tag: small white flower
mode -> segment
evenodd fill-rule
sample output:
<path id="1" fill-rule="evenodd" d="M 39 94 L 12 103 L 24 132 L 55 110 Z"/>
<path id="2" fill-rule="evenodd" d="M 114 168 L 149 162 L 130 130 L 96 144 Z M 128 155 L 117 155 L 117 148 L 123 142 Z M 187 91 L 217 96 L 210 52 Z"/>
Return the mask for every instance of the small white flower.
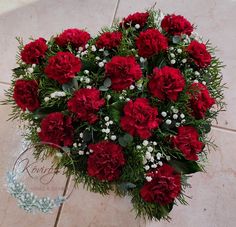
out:
<path id="1" fill-rule="evenodd" d="M 162 154 L 161 153 L 157 153 L 156 156 L 159 161 L 162 156 Z"/>
<path id="2" fill-rule="evenodd" d="M 108 101 L 111 97 L 111 95 L 108 95 L 106 97 Z"/>
<path id="3" fill-rule="evenodd" d="M 143 161 L 143 165 L 144 165 L 148 162 L 147 161 L 144 157 Z"/>
<path id="4" fill-rule="evenodd" d="M 206 82 L 204 81 L 201 82 L 203 83 L 201 84 L 206 85 Z"/>
<path id="5" fill-rule="evenodd" d="M 105 125 L 108 126 L 111 124 L 108 122 L 106 122 Z"/>
<path id="6" fill-rule="evenodd" d="M 79 47 L 78 49 L 80 53 L 81 52 L 83 51 L 83 47 Z"/>
<path id="7" fill-rule="evenodd" d="M 86 78 L 85 81 L 85 83 L 89 84 L 91 82 L 90 78 Z"/>
<path id="8" fill-rule="evenodd" d="M 89 46 L 89 45 L 88 42 L 85 46 L 86 50 Z"/>
<path id="9" fill-rule="evenodd" d="M 99 64 L 98 64 L 100 68 L 104 67 L 104 63 L 103 62 L 99 62 Z"/>
<path id="10" fill-rule="evenodd" d="M 109 122 L 109 124 L 113 125 L 111 124 L 115 123 L 111 120 Z"/>
<path id="11" fill-rule="evenodd" d="M 73 143 L 73 147 L 77 147 L 77 143 Z"/>
<path id="12" fill-rule="evenodd" d="M 180 53 L 178 54 L 182 53 L 182 49 L 177 49 L 177 53 Z"/>
<path id="13" fill-rule="evenodd" d="M 109 117 L 107 116 L 105 116 L 104 119 L 105 121 L 109 121 Z"/>
<path id="14" fill-rule="evenodd" d="M 59 159 L 60 158 L 64 155 L 60 152 L 56 152 L 55 156 L 56 155 Z"/>
<path id="15" fill-rule="evenodd" d="M 28 72 L 31 73 L 33 73 L 34 69 L 32 68 L 28 68 Z"/>
<path id="16" fill-rule="evenodd" d="M 44 100 L 46 102 L 47 102 L 51 99 L 49 97 L 45 97 Z"/>
<path id="17" fill-rule="evenodd" d="M 160 161 L 159 160 L 158 165 L 162 166 L 164 164 L 162 163 L 164 162 Z"/>
<path id="18" fill-rule="evenodd" d="M 103 63 L 106 63 L 108 61 L 105 59 L 104 58 Z"/>
<path id="19" fill-rule="evenodd" d="M 79 134 L 80 138 L 83 138 L 83 133 L 82 132 Z"/>
<path id="20" fill-rule="evenodd" d="M 173 58 L 170 63 L 173 64 L 177 63 L 176 62 Z"/>
<path id="21" fill-rule="evenodd" d="M 100 57 L 98 56 L 95 57 L 96 60 L 100 60 Z"/>
<path id="22" fill-rule="evenodd" d="M 124 97 L 123 96 L 119 96 L 119 98 L 121 101 Z"/>
<path id="23" fill-rule="evenodd" d="M 88 151 L 91 153 L 93 153 L 93 150 L 91 149 Z"/>
<path id="24" fill-rule="evenodd" d="M 37 129 L 38 134 L 40 131 L 41 133 L 41 128 L 39 126 Z"/>
<path id="25" fill-rule="evenodd" d="M 150 147 L 150 146 L 146 149 L 150 152 L 154 151 L 153 150 L 153 147 Z"/>
<path id="26" fill-rule="evenodd" d="M 146 140 L 144 140 L 143 143 L 144 146 L 147 146 L 148 145 L 148 141 Z"/>
<path id="27" fill-rule="evenodd" d="M 186 117 L 185 116 L 182 112 L 182 114 L 180 114 L 180 116 L 182 119 Z"/>
<path id="28" fill-rule="evenodd" d="M 197 83 L 198 83 L 198 80 L 196 79 L 192 82 Z"/>
<path id="29" fill-rule="evenodd" d="M 84 74 L 88 75 L 89 74 L 89 70 L 84 70 Z"/>
<path id="30" fill-rule="evenodd" d="M 182 63 L 186 63 L 187 61 L 187 59 L 182 59 Z"/>
<path id="31" fill-rule="evenodd" d="M 140 62 L 142 63 L 146 61 L 146 59 L 142 57 L 140 57 Z"/>
<path id="32" fill-rule="evenodd" d="M 173 122 L 169 119 L 168 119 L 164 122 L 168 125 L 169 125 Z"/>
<path id="33" fill-rule="evenodd" d="M 177 127 L 181 126 L 180 125 L 180 123 L 178 122 L 174 125 Z"/>
<path id="34" fill-rule="evenodd" d="M 56 97 L 55 93 L 51 93 L 50 96 L 51 98 L 55 98 Z"/>
<path id="35" fill-rule="evenodd" d="M 154 162 L 154 157 L 151 157 L 150 161 L 153 162 Z"/>
<path id="36" fill-rule="evenodd" d="M 97 50 L 95 45 L 92 45 L 91 50 L 94 52 Z"/>
<path id="37" fill-rule="evenodd" d="M 112 141 L 116 140 L 117 137 L 114 135 L 112 135 L 111 138 L 111 140 L 114 140 Z"/>
<path id="38" fill-rule="evenodd" d="M 166 160 L 169 161 L 171 160 L 171 157 L 170 156 L 166 156 Z"/>
<path id="39" fill-rule="evenodd" d="M 129 100 L 130 102 L 130 98 L 126 98 L 127 103 Z"/>
<path id="40" fill-rule="evenodd" d="M 145 157 L 147 160 L 150 160 L 152 156 L 150 152 L 146 152 Z"/>
<path id="41" fill-rule="evenodd" d="M 85 87 L 89 89 L 93 88 L 89 85 L 87 86 Z"/>
<path id="42" fill-rule="evenodd" d="M 186 121 L 184 118 L 181 122 L 181 123 L 185 123 Z"/>
<path id="43" fill-rule="evenodd" d="M 173 119 L 178 119 L 178 115 L 176 114 L 174 114 L 173 117 Z"/>
<path id="44" fill-rule="evenodd" d="M 83 150 L 79 150 L 78 154 L 79 152 L 79 155 L 84 155 L 84 151 Z"/>
<path id="45" fill-rule="evenodd" d="M 153 168 L 157 168 L 157 165 L 156 164 L 152 164 L 151 167 Z"/>
<path id="46" fill-rule="evenodd" d="M 87 51 L 83 51 L 82 53 L 81 51 L 81 56 L 83 56 L 87 54 L 89 52 Z"/>
<path id="47" fill-rule="evenodd" d="M 104 50 L 104 48 L 98 50 L 101 52 L 105 51 Z"/>
<path id="48" fill-rule="evenodd" d="M 141 149 L 141 147 L 142 146 L 138 145 L 137 144 L 136 149 Z"/>
<path id="49" fill-rule="evenodd" d="M 193 73 L 197 76 L 199 76 L 201 74 L 197 71 L 196 71 Z"/>
<path id="50" fill-rule="evenodd" d="M 157 144 L 157 142 L 154 141 L 153 144 L 155 147 Z"/>
<path id="51" fill-rule="evenodd" d="M 139 29 L 140 27 L 139 23 L 138 25 L 137 23 L 135 26 L 136 29 Z"/>
<path id="52" fill-rule="evenodd" d="M 149 183 L 150 182 L 152 181 L 152 177 L 148 176 L 147 175 L 146 179 Z"/>
<path id="53" fill-rule="evenodd" d="M 167 115 L 167 113 L 163 111 L 162 113 L 161 111 L 161 115 L 164 117 L 168 116 Z"/>
<path id="54" fill-rule="evenodd" d="M 104 129 L 100 130 L 104 133 L 106 132 L 106 129 Z"/>
<path id="55" fill-rule="evenodd" d="M 129 89 L 132 90 L 136 87 L 134 85 L 130 85 Z"/>
<path id="56" fill-rule="evenodd" d="M 171 47 L 168 49 L 173 50 L 174 50 L 174 47 Z"/>
<path id="57" fill-rule="evenodd" d="M 179 112 L 178 109 L 174 108 L 172 110 L 174 114 L 175 112 L 175 114 Z"/>
<path id="58" fill-rule="evenodd" d="M 175 54 L 172 53 L 170 54 L 171 58 L 175 58 Z"/>
<path id="59" fill-rule="evenodd" d="M 111 133 L 110 132 L 110 129 L 108 127 L 105 132 L 107 134 Z"/>
<path id="60" fill-rule="evenodd" d="M 150 169 L 151 168 L 147 165 L 145 166 L 144 167 L 144 168 L 146 171 Z"/>

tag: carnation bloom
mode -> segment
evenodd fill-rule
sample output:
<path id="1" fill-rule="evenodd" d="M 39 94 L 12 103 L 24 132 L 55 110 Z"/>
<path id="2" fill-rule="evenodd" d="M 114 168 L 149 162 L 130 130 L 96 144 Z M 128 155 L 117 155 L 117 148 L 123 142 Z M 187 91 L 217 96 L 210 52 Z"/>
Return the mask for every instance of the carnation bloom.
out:
<path id="1" fill-rule="evenodd" d="M 205 44 L 199 42 L 195 40 L 191 42 L 187 48 L 187 51 L 190 57 L 198 67 L 203 68 L 208 67 L 211 62 L 212 57 L 211 56 L 209 52 L 208 52 Z"/>
<path id="2" fill-rule="evenodd" d="M 121 173 L 122 168 L 125 164 L 125 160 L 123 152 L 121 146 L 112 142 L 108 141 L 101 141 L 95 144 L 91 144 L 87 147 L 92 150 L 92 154 L 90 154 L 88 159 L 87 166 L 87 171 L 89 176 L 95 177 L 100 180 L 102 181 L 106 180 L 107 181 L 113 181 L 118 179 Z"/>
<path id="3" fill-rule="evenodd" d="M 136 13 L 128 15 L 127 17 L 123 19 L 124 20 L 120 23 L 121 27 L 122 25 L 126 28 L 131 27 L 129 26 L 133 26 L 133 27 L 138 24 L 139 26 L 140 24 L 140 28 L 142 28 L 146 25 L 149 15 L 149 13 L 147 12 L 143 13 L 137 12 Z"/>
<path id="4" fill-rule="evenodd" d="M 180 174 L 175 172 L 174 168 L 168 165 L 169 164 L 164 164 L 163 166 L 149 173 L 146 175 L 152 178 L 151 182 L 146 182 L 140 191 L 140 196 L 145 200 L 143 201 L 156 203 L 160 205 L 167 205 L 173 202 L 176 197 L 180 194 L 181 188 L 181 179 Z"/>
<path id="5" fill-rule="evenodd" d="M 161 25 L 162 29 L 168 33 L 168 34 L 173 35 L 179 35 L 186 34 L 190 36 L 193 30 L 193 26 L 191 24 L 187 19 L 180 15 L 170 14 L 172 15 L 166 15 L 163 19 L 161 23 Z"/>
<path id="6" fill-rule="evenodd" d="M 146 139 L 152 136 L 152 130 L 157 128 L 159 124 L 159 121 L 157 117 L 158 113 L 158 112 L 157 108 L 153 107 L 151 107 L 148 101 L 148 99 L 144 98 L 138 98 L 134 101 L 129 101 L 125 104 L 124 109 L 124 116 L 121 118 L 120 123 L 122 129 L 127 132 L 133 136 L 138 136 L 142 139 Z"/>
<path id="7" fill-rule="evenodd" d="M 104 48 L 109 49 L 117 48 L 119 46 L 122 39 L 122 33 L 120 32 L 106 32 L 102 34 L 101 35 L 97 40 L 96 42 L 96 46 L 100 49 Z"/>
<path id="8" fill-rule="evenodd" d="M 172 67 L 166 66 L 165 65 L 162 69 L 154 68 L 152 76 L 148 85 L 149 89 L 149 90 L 154 97 L 156 97 L 161 100 L 166 100 L 168 99 L 172 101 L 177 101 L 179 93 L 184 89 L 185 85 L 185 81 L 184 77 L 180 71 L 181 70 Z"/>
<path id="9" fill-rule="evenodd" d="M 68 108 L 71 112 L 75 113 L 78 118 L 84 121 L 88 121 L 91 124 L 95 123 L 98 119 L 97 113 L 100 108 L 105 104 L 105 100 L 101 98 L 100 97 L 100 92 L 98 89 L 94 88 L 88 89 L 90 88 L 81 88 L 81 89 L 75 92 L 73 96 L 68 102 Z"/>
<path id="10" fill-rule="evenodd" d="M 106 64 L 105 68 L 105 72 L 108 77 L 110 77 L 112 83 L 111 88 L 118 91 L 129 88 L 130 85 L 137 80 L 139 80 L 142 76 L 142 71 L 139 64 L 138 64 L 133 56 L 129 56 L 125 57 L 121 56 L 115 56 L 113 57 L 112 57 L 111 61 Z"/>
<path id="11" fill-rule="evenodd" d="M 24 111 L 27 109 L 32 112 L 36 110 L 36 109 L 40 107 L 40 104 L 38 96 L 38 85 L 36 81 L 34 80 L 17 80 L 15 83 L 13 97 L 17 105 Z"/>
<path id="12" fill-rule="evenodd" d="M 197 153 L 201 152 L 203 147 L 203 143 L 199 141 L 199 135 L 197 131 L 194 127 L 190 126 L 180 126 L 178 129 L 178 133 L 176 136 L 172 137 L 172 141 L 173 145 L 181 151 L 187 160 L 190 160 L 197 161 L 198 159 Z"/>
<path id="13" fill-rule="evenodd" d="M 39 64 L 39 61 L 45 57 L 45 54 L 48 48 L 46 44 L 46 40 L 42 38 L 40 38 L 36 40 L 25 45 L 22 51 L 21 52 L 21 59 L 27 64 Z"/>
<path id="14" fill-rule="evenodd" d="M 55 145 L 55 147 L 60 146 L 69 146 L 73 144 L 74 129 L 72 125 L 72 121 L 71 117 L 63 115 L 63 114 L 59 112 L 55 112 L 47 115 L 41 122 L 41 130 L 38 134 L 41 141 L 47 143 L 52 143 L 51 147 Z"/>
<path id="15" fill-rule="evenodd" d="M 194 83 L 190 86 L 189 90 L 191 91 L 189 103 L 190 107 L 192 110 L 192 114 L 196 119 L 200 119 L 204 118 L 207 111 L 208 110 L 210 109 L 215 102 L 214 98 L 212 98 L 206 86 L 200 83 Z"/>
<path id="16" fill-rule="evenodd" d="M 167 50 L 168 46 L 168 43 L 167 38 L 156 29 L 152 28 L 150 28 L 143 32 L 140 32 L 140 34 L 138 38 L 136 40 L 136 45 L 138 49 L 138 54 L 142 57 L 143 57 L 147 58 L 166 50 Z"/>
<path id="17" fill-rule="evenodd" d="M 78 29 L 74 28 L 75 29 L 68 29 L 62 32 L 55 40 L 58 45 L 62 47 L 66 47 L 69 43 L 73 47 L 77 49 L 80 48 L 78 47 L 84 48 L 87 43 L 89 40 L 91 38 L 89 33 L 83 30 Z"/>
<path id="18" fill-rule="evenodd" d="M 76 73 L 80 72 L 82 65 L 82 64 L 79 58 L 75 57 L 72 53 L 68 52 L 58 52 L 56 55 L 49 58 L 48 63 L 44 70 L 46 75 L 50 78 L 56 80 L 61 84 L 67 83 L 68 82 L 73 78 L 75 77 Z"/>

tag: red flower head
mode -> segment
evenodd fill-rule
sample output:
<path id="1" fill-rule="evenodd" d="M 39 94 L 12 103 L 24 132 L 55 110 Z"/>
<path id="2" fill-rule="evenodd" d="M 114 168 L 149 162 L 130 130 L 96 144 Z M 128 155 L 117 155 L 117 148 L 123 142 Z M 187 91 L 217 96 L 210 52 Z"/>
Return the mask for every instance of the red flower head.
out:
<path id="1" fill-rule="evenodd" d="M 165 100 L 168 99 L 172 101 L 177 101 L 178 97 L 178 94 L 184 89 L 185 85 L 185 80 L 182 74 L 179 69 L 176 69 L 172 67 L 164 66 L 162 69 L 154 68 L 152 77 L 150 80 L 149 85 L 148 83 L 149 90 L 154 97 L 156 97 L 161 100 Z"/>
<path id="2" fill-rule="evenodd" d="M 75 92 L 73 97 L 68 101 L 68 108 L 71 112 L 75 113 L 78 118 L 84 121 L 88 121 L 91 124 L 95 123 L 98 119 L 97 113 L 100 108 L 105 104 L 105 100 L 100 98 L 100 91 L 95 88 L 87 89 L 89 88 L 81 88 L 81 89 Z"/>
<path id="3" fill-rule="evenodd" d="M 136 40 L 136 45 L 138 49 L 138 54 L 143 57 L 147 58 L 166 50 L 167 50 L 168 46 L 168 42 L 166 37 L 163 35 L 156 29 L 150 28 L 152 29 L 148 29 L 145 31 L 140 33 L 139 37 Z"/>
<path id="4" fill-rule="evenodd" d="M 55 40 L 58 45 L 62 47 L 66 47 L 69 44 L 73 45 L 71 46 L 77 49 L 80 47 L 84 48 L 87 43 L 89 40 L 91 38 L 89 33 L 83 30 L 77 29 L 67 29 L 58 36 Z"/>
<path id="5" fill-rule="evenodd" d="M 140 191 L 140 194 L 144 201 L 149 202 L 153 202 L 163 206 L 172 203 L 176 197 L 180 194 L 181 188 L 181 178 L 179 173 L 176 173 L 174 169 L 170 166 L 166 164 L 164 164 L 164 165 L 155 171 L 147 173 L 148 176 L 152 177 L 152 178 L 151 182 L 146 182 Z"/>
<path id="6" fill-rule="evenodd" d="M 46 40 L 42 38 L 40 38 L 36 40 L 25 45 L 22 51 L 21 52 L 21 59 L 27 64 L 39 64 L 40 59 L 43 59 L 45 56 L 45 52 L 46 52 L 48 48 L 46 44 Z"/>
<path id="7" fill-rule="evenodd" d="M 87 147 L 93 151 L 93 153 L 89 155 L 88 162 L 87 170 L 89 175 L 98 179 L 102 181 L 113 181 L 118 179 L 121 173 L 122 168 L 125 164 L 125 160 L 124 155 L 122 151 L 122 147 L 120 145 L 107 141 L 102 141 L 100 142 L 95 144 L 91 144 Z"/>
<path id="8" fill-rule="evenodd" d="M 177 15 L 174 14 L 170 15 L 166 15 L 163 19 L 161 23 L 161 26 L 163 30 L 169 34 L 174 36 L 175 35 L 179 35 L 186 34 L 190 36 L 193 30 L 193 26 L 191 24 L 187 19 L 180 15 Z"/>
<path id="9" fill-rule="evenodd" d="M 75 57 L 72 53 L 68 52 L 59 52 L 54 56 L 53 56 L 48 60 L 48 64 L 44 70 L 46 75 L 50 78 L 56 80 L 61 84 L 67 83 L 68 82 L 73 78 L 75 77 L 76 73 L 80 71 L 82 66 L 82 64 L 79 58 Z"/>
<path id="10" fill-rule="evenodd" d="M 36 81 L 34 80 L 17 80 L 15 84 L 13 97 L 17 105 L 24 111 L 27 109 L 32 112 L 36 110 L 40 105 L 40 103 L 38 97 L 38 85 Z"/>
<path id="11" fill-rule="evenodd" d="M 152 136 L 152 130 L 157 128 L 159 124 L 159 121 L 157 117 L 158 113 L 158 112 L 157 108 L 153 107 L 151 107 L 148 101 L 148 99 L 144 98 L 138 98 L 134 101 L 129 101 L 124 107 L 124 115 L 121 119 L 120 123 L 123 130 L 127 132 L 133 136 L 138 136 L 142 139 L 146 139 Z"/>
<path id="12" fill-rule="evenodd" d="M 198 159 L 197 153 L 201 152 L 203 147 L 203 143 L 199 141 L 199 135 L 197 131 L 194 127 L 190 126 L 181 126 L 178 128 L 178 132 L 177 136 L 172 137 L 172 141 L 173 145 L 181 151 L 184 155 L 187 160 L 192 160 L 197 161 Z"/>
<path id="13" fill-rule="evenodd" d="M 72 119 L 68 116 L 66 116 L 59 112 L 55 112 L 47 115 L 41 122 L 41 130 L 38 134 L 42 142 L 51 143 L 59 146 L 69 146 L 73 144 L 74 129 L 72 125 Z"/>
<path id="14" fill-rule="evenodd" d="M 133 28 L 136 24 L 140 25 L 140 28 L 142 28 L 146 25 L 149 15 L 149 13 L 147 12 L 143 13 L 137 12 L 136 13 L 128 15 L 127 17 L 123 19 L 123 20 L 120 24 L 121 27 L 122 25 L 126 28 L 131 27 L 129 26 L 133 26 Z"/>
<path id="15" fill-rule="evenodd" d="M 106 32 L 102 34 L 101 35 L 97 40 L 96 42 L 96 46 L 100 49 L 104 48 L 109 49 L 117 48 L 119 46 L 122 39 L 122 33 L 120 32 Z"/>
<path id="16" fill-rule="evenodd" d="M 136 61 L 134 57 L 130 56 L 126 57 L 120 56 L 115 56 L 113 57 L 112 57 L 111 61 L 106 64 L 105 69 L 106 75 L 110 77 L 112 84 L 111 88 L 114 90 L 120 91 L 121 90 L 126 89 L 135 81 L 141 78 L 142 76 L 142 71 L 139 64 Z"/>
<path id="17" fill-rule="evenodd" d="M 191 42 L 187 48 L 187 51 L 189 55 L 193 60 L 196 65 L 201 68 L 204 68 L 208 66 L 211 62 L 212 57 L 211 56 L 209 52 L 207 51 L 206 46 L 205 44 L 199 42 L 195 40 Z"/>
<path id="18" fill-rule="evenodd" d="M 204 118 L 206 113 L 208 109 L 210 109 L 213 104 L 215 104 L 215 102 L 214 98 L 211 97 L 209 92 L 206 86 L 200 83 L 194 83 L 190 86 L 190 90 L 192 90 L 192 91 L 190 95 L 190 106 L 192 110 L 192 114 L 196 119 L 200 119 Z"/>

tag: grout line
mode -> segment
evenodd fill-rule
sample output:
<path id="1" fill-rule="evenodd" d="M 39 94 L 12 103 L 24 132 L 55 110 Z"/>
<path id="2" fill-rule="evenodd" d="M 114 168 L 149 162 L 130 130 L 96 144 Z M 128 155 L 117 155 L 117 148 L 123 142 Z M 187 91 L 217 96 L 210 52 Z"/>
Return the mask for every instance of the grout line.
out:
<path id="1" fill-rule="evenodd" d="M 58 210 L 54 225 L 54 227 L 57 227 L 59 222 L 60 216 L 61 215 L 64 203 L 62 203 Z M 66 181 L 65 187 L 63 192 L 63 196 L 65 196 L 67 192 L 69 185 L 71 177 L 72 176 L 69 176 Z"/>
<path id="2" fill-rule="evenodd" d="M 225 131 L 236 133 L 236 129 L 225 128 L 225 127 L 220 126 L 212 125 L 212 128 L 219 129 Z"/>
<path id="3" fill-rule="evenodd" d="M 114 13 L 112 18 L 111 27 L 115 19 L 118 9 L 120 2 L 120 0 L 117 0 L 117 1 Z"/>

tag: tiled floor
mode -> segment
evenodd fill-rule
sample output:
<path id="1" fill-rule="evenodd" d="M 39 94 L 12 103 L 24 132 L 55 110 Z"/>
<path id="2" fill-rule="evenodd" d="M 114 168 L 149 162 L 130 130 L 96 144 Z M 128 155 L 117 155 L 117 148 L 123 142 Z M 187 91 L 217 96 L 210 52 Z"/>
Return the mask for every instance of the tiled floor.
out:
<path id="1" fill-rule="evenodd" d="M 175 12 L 186 16 L 189 20 L 198 25 L 198 33 L 209 39 L 219 48 L 218 54 L 227 66 L 223 72 L 225 81 L 228 85 L 229 89 L 225 91 L 225 99 L 228 104 L 227 111 L 221 114 L 211 134 L 219 147 L 217 151 L 211 151 L 209 158 L 209 163 L 206 174 L 197 174 L 191 180 L 193 188 L 187 193 L 194 198 L 189 201 L 190 206 L 177 206 L 171 214 L 172 222 L 153 222 L 145 223 L 141 220 L 134 218 L 134 214 L 130 212 L 131 206 L 129 198 L 120 199 L 112 195 L 105 197 L 88 192 L 81 187 L 74 191 L 69 201 L 65 204 L 60 212 L 56 210 L 51 215 L 29 215 L 17 208 L 14 200 L 6 194 L 4 186 L 0 187 L 0 227 L 26 227 L 30 226 L 39 227 L 45 226 L 72 227 L 127 227 L 152 227 L 156 226 L 165 227 L 169 226 L 186 227 L 234 227 L 236 223 L 235 211 L 236 207 L 236 156 L 235 152 L 236 130 L 235 106 L 236 100 L 236 81 L 235 77 L 236 67 L 236 35 L 234 14 L 236 10 L 236 1 L 230 0 L 190 0 L 159 0 L 155 6 L 167 13 Z M 110 25 L 114 17 L 122 17 L 132 12 L 140 11 L 153 5 L 155 0 L 70 0 L 66 1 L 60 0 L 0 0 L 0 93 L 0 99 L 4 99 L 3 90 L 7 88 L 10 80 L 10 69 L 14 67 L 16 45 L 15 36 L 21 36 L 25 39 L 31 35 L 35 37 L 40 36 L 48 38 L 52 34 L 61 32 L 64 28 L 73 27 L 86 28 L 91 34 L 95 34 L 102 26 Z M 22 150 L 22 140 L 16 127 L 16 123 L 6 122 L 7 116 L 10 111 L 9 107 L 0 106 L 0 151 L 1 155 L 0 176 L 0 184 L 4 185 L 4 173 L 13 162 L 16 157 Z M 63 176 L 59 175 L 54 184 L 63 191 L 66 180 Z"/>

